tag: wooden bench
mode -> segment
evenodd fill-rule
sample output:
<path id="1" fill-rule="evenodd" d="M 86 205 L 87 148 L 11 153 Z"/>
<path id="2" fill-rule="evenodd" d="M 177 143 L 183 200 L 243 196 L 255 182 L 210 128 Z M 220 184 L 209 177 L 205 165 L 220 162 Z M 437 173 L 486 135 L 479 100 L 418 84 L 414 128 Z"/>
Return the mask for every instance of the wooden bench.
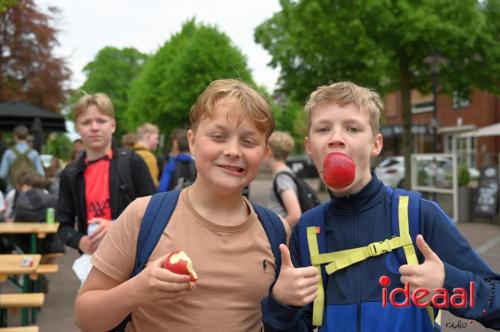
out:
<path id="1" fill-rule="evenodd" d="M 0 328 L 0 332 L 39 332 L 39 327 L 37 326 L 25 326 L 23 327 L 10 327 Z"/>
<path id="2" fill-rule="evenodd" d="M 41 293 L 18 293 L 14 294 L 0 294 L 0 308 L 32 308 L 41 307 L 44 302 L 45 294 Z"/>
<path id="3" fill-rule="evenodd" d="M 30 279 L 33 280 L 37 280 L 39 275 L 43 275 L 51 273 L 57 273 L 59 269 L 59 265 L 57 264 L 40 264 L 36 269 L 33 274 L 30 275 Z"/>

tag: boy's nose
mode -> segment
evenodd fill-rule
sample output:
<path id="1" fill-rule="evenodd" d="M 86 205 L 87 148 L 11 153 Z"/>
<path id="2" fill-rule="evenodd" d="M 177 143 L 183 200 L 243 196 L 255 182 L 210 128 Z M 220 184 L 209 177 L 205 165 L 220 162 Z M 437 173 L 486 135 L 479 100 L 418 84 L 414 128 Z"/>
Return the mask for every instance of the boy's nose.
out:
<path id="1" fill-rule="evenodd" d="M 328 146 L 331 147 L 344 147 L 345 145 L 345 141 L 341 134 L 337 131 L 334 131 L 330 137 L 328 142 Z"/>
<path id="2" fill-rule="evenodd" d="M 241 153 L 239 147 L 238 142 L 234 140 L 229 140 L 225 146 L 224 153 L 224 155 L 230 158 L 233 158 L 241 156 Z"/>

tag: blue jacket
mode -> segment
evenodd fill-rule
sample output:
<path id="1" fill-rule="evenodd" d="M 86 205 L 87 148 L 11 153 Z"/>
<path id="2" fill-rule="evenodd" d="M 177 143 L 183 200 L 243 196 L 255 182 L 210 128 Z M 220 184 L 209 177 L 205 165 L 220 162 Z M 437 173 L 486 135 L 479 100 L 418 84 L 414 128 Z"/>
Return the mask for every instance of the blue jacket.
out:
<path id="1" fill-rule="evenodd" d="M 326 281 L 324 322 L 319 331 L 432 331 L 433 329 L 425 310 L 411 306 L 407 308 L 381 307 L 382 289 L 378 281 L 380 276 L 387 275 L 392 280 L 387 292 L 396 287 L 403 287 L 399 280 L 400 276 L 394 266 L 395 257 L 393 252 L 384 255 L 373 257 L 328 276 Z M 428 200 L 420 199 L 420 233 L 432 249 L 444 263 L 445 269 L 444 287 L 451 295 L 456 287 L 468 289 L 470 280 L 475 282 L 475 308 L 448 308 L 454 315 L 479 321 L 486 327 L 500 328 L 500 276 L 494 273 L 480 257 L 475 253 L 450 219 L 437 204 Z M 386 240 L 392 236 L 391 216 L 392 194 L 373 174 L 373 180 L 358 193 L 349 197 L 334 198 L 327 204 L 315 209 L 325 209 L 325 231 L 327 252 L 331 252 L 365 246 L 373 242 Z M 267 331 L 312 331 L 312 304 L 302 308 L 283 306 L 269 296 L 262 301 L 264 322 Z M 296 267 L 303 267 L 299 237 L 300 225 L 312 214 L 308 212 L 302 216 L 299 226 L 294 229 L 290 243 L 292 259 Z M 424 261 L 421 253 L 416 249 L 419 262 Z"/>
<path id="2" fill-rule="evenodd" d="M 193 160 L 193 157 L 188 153 L 181 153 L 176 156 L 169 159 L 162 172 L 161 178 L 160 179 L 158 188 L 158 192 L 168 192 L 171 178 L 175 171 L 177 161 L 185 162 Z"/>

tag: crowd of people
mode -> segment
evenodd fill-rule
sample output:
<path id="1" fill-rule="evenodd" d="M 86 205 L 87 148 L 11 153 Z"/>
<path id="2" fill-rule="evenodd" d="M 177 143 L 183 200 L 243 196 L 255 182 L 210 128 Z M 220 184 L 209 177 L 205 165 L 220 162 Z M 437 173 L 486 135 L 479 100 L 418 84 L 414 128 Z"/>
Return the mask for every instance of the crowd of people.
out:
<path id="1" fill-rule="evenodd" d="M 429 290 L 467 288 L 472 281 L 475 285 L 475 306 L 447 307 L 454 315 L 478 321 L 488 327 L 500 329 L 500 278 L 473 250 L 439 206 L 415 193 L 387 187 L 380 182 L 370 168 L 370 159 L 379 155 L 384 144 L 379 128 L 382 104 L 377 92 L 349 82 L 341 82 L 319 88 L 311 94 L 305 108 L 308 115 L 308 131 L 304 147 L 329 188 L 331 200 L 315 207 L 306 205 L 307 189 L 285 162 L 294 149 L 294 140 L 288 133 L 274 130 L 274 119 L 268 102 L 259 92 L 241 81 L 226 79 L 213 81 L 200 95 L 189 112 L 190 129 L 174 129 L 170 135 L 170 152 L 162 159 L 155 155 L 160 136 L 159 127 L 147 122 L 122 137 L 120 148 L 113 140 L 116 124 L 112 101 L 103 93 L 86 94 L 75 105 L 75 125 L 81 139 L 75 142 L 71 160 L 60 172 L 43 169 L 39 154 L 26 143 L 27 127 L 19 126 L 14 130 L 16 145 L 5 152 L 0 165 L 0 176 L 7 181 L 5 222 L 42 221 L 47 208 L 56 207 L 56 219 L 60 225 L 57 235 L 45 240 L 41 253 L 64 252 L 63 244 L 89 256 L 92 265 L 76 298 L 75 322 L 83 331 L 262 331 L 335 331 L 361 330 L 374 331 L 432 331 L 438 328 L 437 306 L 382 307 L 380 277 L 387 276 L 389 292 L 396 287 L 423 288 Z M 273 175 L 268 208 L 255 205 L 242 193 L 258 175 L 262 163 L 267 163 Z M 326 163 L 332 153 L 342 154 L 356 166 L 352 182 L 341 187 L 328 185 Z M 188 254 L 197 273 L 197 279 L 164 268 L 167 257 L 180 249 Z M 11 239 L 22 251 L 24 239 Z"/>

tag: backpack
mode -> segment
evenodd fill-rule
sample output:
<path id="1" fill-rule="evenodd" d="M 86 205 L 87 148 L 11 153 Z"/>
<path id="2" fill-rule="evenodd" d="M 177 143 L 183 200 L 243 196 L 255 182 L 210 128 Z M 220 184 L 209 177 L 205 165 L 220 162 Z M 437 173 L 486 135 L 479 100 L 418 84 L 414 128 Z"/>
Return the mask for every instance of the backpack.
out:
<path id="1" fill-rule="evenodd" d="M 175 169 L 170 180 L 168 188 L 169 191 L 174 190 L 180 190 L 190 185 L 195 181 L 197 173 L 194 162 L 194 160 L 185 161 L 176 159 L 175 164 Z"/>
<path id="2" fill-rule="evenodd" d="M 137 241 L 136 259 L 132 273 L 131 278 L 140 273 L 144 269 L 149 258 L 157 244 L 169 220 L 175 209 L 180 193 L 179 189 L 174 191 L 164 192 L 158 193 L 153 195 L 146 209 L 140 228 Z M 280 218 L 275 214 L 269 210 L 258 205 L 251 203 L 264 229 L 270 243 L 275 260 L 276 270 L 275 279 L 277 279 L 281 266 L 281 256 L 279 246 L 282 243 L 286 243 L 286 231 Z M 131 319 L 131 313 L 112 331 L 117 332 L 124 332 L 127 324 Z"/>
<path id="3" fill-rule="evenodd" d="M 287 171 L 283 171 L 276 174 L 273 181 L 273 190 L 276 197 L 283 208 L 285 209 L 280 193 L 278 193 L 277 182 L 278 176 L 285 175 L 293 179 L 296 185 L 297 189 L 297 193 L 298 199 L 302 213 L 315 207 L 320 205 L 321 203 L 317 194 L 316 191 L 303 180 L 299 178 Z"/>
<path id="4" fill-rule="evenodd" d="M 23 173 L 27 173 L 36 172 L 36 168 L 34 163 L 29 155 L 33 149 L 28 148 L 24 153 L 19 152 L 16 147 L 15 147 L 10 150 L 15 154 L 16 157 L 10 168 L 9 175 L 11 185 L 14 187 L 16 186 L 19 176 Z"/>
<path id="5" fill-rule="evenodd" d="M 399 265 L 408 264 L 418 264 L 415 248 L 416 238 L 420 228 L 420 193 L 408 191 L 402 189 L 387 187 L 388 193 L 392 195 L 391 223 L 394 236 L 384 241 L 371 243 L 367 246 L 345 250 L 338 252 L 328 253 L 324 229 L 329 203 L 324 203 L 319 207 L 308 212 L 302 217 L 298 227 L 300 251 L 300 258 L 303 266 L 314 265 L 322 272 L 318 288 L 317 296 L 313 303 L 312 319 L 315 326 L 321 326 L 323 321 L 325 291 L 328 279 L 328 275 L 373 256 L 384 254 L 389 254 L 386 258 L 386 264 L 391 272 L 397 274 Z M 425 308 L 436 331 L 440 331 L 439 326 L 439 310 L 429 306 Z M 400 215 L 406 215 L 406 219 L 400 220 Z M 400 214 L 404 209 L 407 213 Z"/>
<path id="6" fill-rule="evenodd" d="M 128 202 L 132 202 L 137 196 L 134 189 L 134 184 L 132 175 L 131 164 L 131 160 L 132 152 L 128 150 L 124 149 L 117 149 L 117 156 L 118 176 L 120 183 L 120 191 L 122 191 L 126 198 Z"/>

